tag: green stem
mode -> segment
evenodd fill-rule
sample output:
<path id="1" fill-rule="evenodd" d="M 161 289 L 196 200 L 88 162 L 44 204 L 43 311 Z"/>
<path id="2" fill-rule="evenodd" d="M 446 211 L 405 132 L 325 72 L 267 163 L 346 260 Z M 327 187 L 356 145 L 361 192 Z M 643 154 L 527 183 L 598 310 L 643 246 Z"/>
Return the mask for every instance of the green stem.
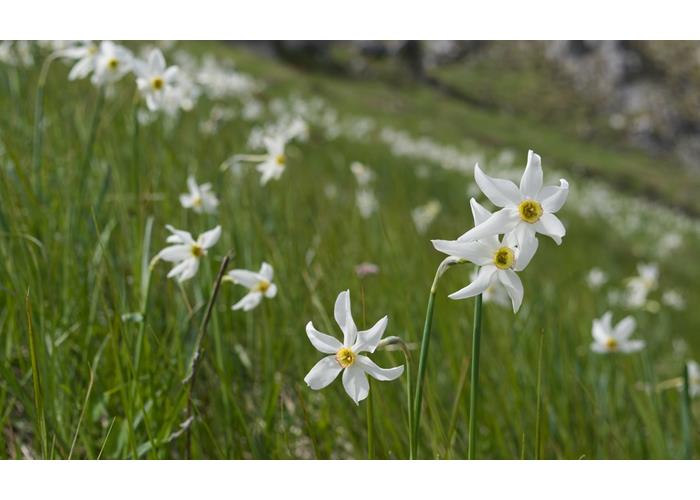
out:
<path id="1" fill-rule="evenodd" d="M 367 434 L 368 444 L 367 453 L 368 453 L 367 457 L 369 460 L 374 459 L 375 454 L 374 441 L 374 419 L 373 398 L 371 388 L 371 382 L 370 385 L 370 390 L 367 399 L 367 403 L 366 407 L 367 411 Z"/>
<path id="2" fill-rule="evenodd" d="M 476 443 L 477 402 L 478 392 L 478 385 L 480 349 L 481 328 L 482 306 L 482 296 L 481 294 L 476 297 L 475 303 L 474 322 L 472 353 L 471 379 L 470 396 L 469 427 L 468 454 L 468 459 L 475 459 Z"/>
<path id="3" fill-rule="evenodd" d="M 684 458 L 688 460 L 692 459 L 693 452 L 692 445 L 692 418 L 691 401 L 689 383 L 689 376 L 687 366 L 685 364 L 683 371 L 683 375 L 682 398 L 683 402 L 682 423 L 682 428 L 684 440 Z"/>
<path id="4" fill-rule="evenodd" d="M 414 458 L 413 416 L 412 398 L 411 375 L 411 371 L 410 354 L 406 345 L 402 343 L 401 345 L 403 354 L 404 354 L 406 367 L 405 371 L 407 375 L 406 388 L 407 403 L 408 423 L 409 453 L 409 459 L 413 460 Z"/>
<path id="5" fill-rule="evenodd" d="M 139 101 L 138 93 L 136 93 L 134 99 L 132 113 L 132 153 L 133 167 L 132 165 L 134 180 L 133 178 L 134 186 L 135 198 L 140 211 L 140 202 L 141 198 L 140 187 L 140 179 L 139 175 L 140 171 L 139 164 L 139 142 L 140 124 L 138 119 Z"/>
<path id="6" fill-rule="evenodd" d="M 43 459 L 48 459 L 48 443 L 46 422 L 42 396 L 40 374 L 38 365 L 37 344 L 33 327 L 32 319 L 31 304 L 29 296 L 29 290 L 27 290 L 25 300 L 28 330 L 29 349 L 30 353 L 35 409 L 35 416 L 37 423 L 38 434 L 40 439 Z"/>
<path id="7" fill-rule="evenodd" d="M 412 441 L 413 448 L 411 454 L 411 458 L 417 458 L 418 444 L 418 438 L 422 405 L 424 379 L 427 366 L 428 353 L 430 341 L 434 304 L 437 287 L 440 278 L 447 268 L 452 265 L 464 262 L 451 257 L 448 257 L 442 261 L 437 270 L 430 290 L 420 350 L 415 396 L 413 408 L 413 418 Z"/>
<path id="8" fill-rule="evenodd" d="M 42 188 L 40 178 L 42 156 L 43 136 L 44 98 L 44 92 L 49 68 L 52 62 L 57 58 L 57 54 L 51 54 L 44 62 L 41 69 L 37 85 L 37 89 L 35 99 L 35 111 L 33 137 L 32 164 L 35 186 L 35 192 L 38 198 L 41 198 L 41 192 Z"/>
<path id="9" fill-rule="evenodd" d="M 193 416 L 193 406 L 192 395 L 194 388 L 197 369 L 201 356 L 201 346 L 210 320 L 221 283 L 229 263 L 233 256 L 233 251 L 225 256 L 223 260 L 216 278 L 206 311 L 196 338 L 192 356 L 190 360 L 188 372 L 186 376 L 183 380 L 183 384 L 188 385 L 187 396 L 187 421 Z M 191 433 L 192 423 L 187 427 L 186 434 L 186 458 L 191 459 Z"/>
<path id="10" fill-rule="evenodd" d="M 99 88 L 94 110 L 92 116 L 88 139 L 85 149 L 82 165 L 80 183 L 81 181 L 81 190 L 78 192 L 82 193 L 87 177 L 88 171 L 91 161 L 99 123 L 105 97 L 105 93 L 103 88 Z"/>

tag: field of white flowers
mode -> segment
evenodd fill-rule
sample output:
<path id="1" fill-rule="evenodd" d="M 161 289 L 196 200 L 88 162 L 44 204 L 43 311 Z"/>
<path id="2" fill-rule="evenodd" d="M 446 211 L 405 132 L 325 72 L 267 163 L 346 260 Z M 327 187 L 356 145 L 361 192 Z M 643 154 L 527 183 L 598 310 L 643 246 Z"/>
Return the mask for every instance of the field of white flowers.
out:
<path id="1" fill-rule="evenodd" d="M 673 209 L 673 200 L 650 200 L 605 181 L 619 178 L 613 164 L 594 165 L 602 174 L 593 179 L 576 170 L 575 148 L 558 147 L 554 156 L 515 120 L 507 130 L 462 103 L 418 85 L 401 86 L 306 72 L 243 50 L 217 43 L 50 43 L 0 42 L 0 444 L 0 458 L 440 458 L 590 458 L 687 458 L 696 456 L 700 440 L 694 421 L 700 389 L 698 326 L 700 222 Z M 668 168 L 668 187 L 679 181 Z"/>

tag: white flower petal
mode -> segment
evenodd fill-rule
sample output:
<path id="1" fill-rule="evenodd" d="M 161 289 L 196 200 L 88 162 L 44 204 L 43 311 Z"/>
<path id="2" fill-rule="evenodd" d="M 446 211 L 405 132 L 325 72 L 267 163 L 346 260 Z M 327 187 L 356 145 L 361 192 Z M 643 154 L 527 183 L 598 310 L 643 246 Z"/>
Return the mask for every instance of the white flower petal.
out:
<path id="1" fill-rule="evenodd" d="M 486 220 L 473 228 L 458 238 L 461 241 L 470 241 L 479 240 L 489 236 L 508 233 L 514 229 L 520 221 L 520 217 L 518 214 L 517 209 L 508 207 L 495 212 Z"/>
<path id="2" fill-rule="evenodd" d="M 313 390 L 319 390 L 324 388 L 334 381 L 342 369 L 342 368 L 335 358 L 335 356 L 328 356 L 323 358 L 318 362 L 312 368 L 304 378 L 305 383 Z"/>
<path id="3" fill-rule="evenodd" d="M 377 365 L 369 358 L 365 356 L 360 355 L 356 357 L 356 362 L 367 374 L 380 381 L 389 381 L 394 380 L 401 376 L 405 370 L 403 365 L 391 368 L 382 368 Z"/>
<path id="4" fill-rule="evenodd" d="M 360 366 L 352 365 L 344 370 L 342 378 L 344 387 L 347 393 L 358 406 L 360 401 L 364 400 L 367 396 L 369 391 L 369 382 L 366 377 L 364 370 Z"/>
<path id="5" fill-rule="evenodd" d="M 199 235 L 198 240 L 198 244 L 202 246 L 202 248 L 206 249 L 210 248 L 217 243 L 221 235 L 222 230 L 220 224 L 214 228 Z"/>
<path id="6" fill-rule="evenodd" d="M 514 271 L 521 271 L 525 269 L 535 254 L 538 248 L 538 240 L 532 232 L 529 237 L 525 237 L 524 241 L 520 244 L 517 255 L 516 261 L 514 267 Z"/>
<path id="7" fill-rule="evenodd" d="M 474 222 L 474 225 L 477 226 L 482 223 L 490 217 L 491 212 L 477 202 L 475 198 L 470 198 L 470 204 Z"/>
<path id="8" fill-rule="evenodd" d="M 248 270 L 236 269 L 229 272 L 228 271 L 228 275 L 236 284 L 240 284 L 250 289 L 254 287 L 261 281 L 261 277 L 256 273 Z"/>
<path id="9" fill-rule="evenodd" d="M 541 157 L 529 149 L 528 154 L 528 159 L 526 167 L 521 179 L 520 186 L 520 191 L 525 198 L 531 199 L 535 199 L 541 190 L 543 182 L 543 173 L 541 165 Z"/>
<path id="10" fill-rule="evenodd" d="M 178 278 L 178 282 L 183 282 L 195 276 L 197 272 L 199 267 L 200 259 L 194 256 L 182 262 L 186 264 L 184 268 L 180 274 Z"/>
<path id="11" fill-rule="evenodd" d="M 490 285 L 497 270 L 497 268 L 493 265 L 488 265 L 480 268 L 475 280 L 467 286 L 460 290 L 449 295 L 449 299 L 457 300 L 472 297 L 484 292 Z"/>
<path id="12" fill-rule="evenodd" d="M 560 210 L 560 209 L 566 201 L 569 193 L 569 183 L 564 179 L 560 179 L 560 186 L 546 186 L 540 191 L 538 198 L 545 212 L 554 213 Z"/>
<path id="13" fill-rule="evenodd" d="M 522 303 L 524 292 L 522 283 L 518 275 L 511 269 L 501 270 L 497 273 L 499 281 L 504 285 L 512 303 L 514 313 L 517 313 Z"/>
<path id="14" fill-rule="evenodd" d="M 306 333 L 313 346 L 319 351 L 326 354 L 336 354 L 343 346 L 340 341 L 333 337 L 316 330 L 311 321 L 309 321 L 306 326 Z"/>
<path id="15" fill-rule="evenodd" d="M 628 316 L 623 319 L 614 327 L 613 332 L 613 336 L 619 341 L 623 341 L 629 338 L 634 331 L 636 326 L 635 318 Z"/>
<path id="16" fill-rule="evenodd" d="M 192 256 L 191 245 L 183 244 L 177 244 L 163 249 L 157 254 L 156 258 L 162 260 L 170 262 L 180 262 Z"/>
<path id="17" fill-rule="evenodd" d="M 488 264 L 492 259 L 492 253 L 488 247 L 481 242 L 477 241 L 467 241 L 431 240 L 435 249 L 448 255 L 458 257 L 464 259 L 481 266 Z"/>
<path id="18" fill-rule="evenodd" d="M 170 225 L 166 225 L 166 229 L 173 234 L 165 240 L 169 243 L 184 243 L 194 244 L 195 242 L 192 236 L 189 232 L 183 230 L 179 230 Z"/>
<path id="19" fill-rule="evenodd" d="M 357 335 L 357 330 L 351 312 L 349 289 L 338 294 L 334 308 L 334 316 L 337 323 L 340 327 L 344 334 L 344 340 L 343 344 L 348 347 L 352 346 L 355 343 Z"/>
<path id="20" fill-rule="evenodd" d="M 620 352 L 626 353 L 630 353 L 637 352 L 641 350 L 645 347 L 645 342 L 642 340 L 629 340 L 631 341 L 622 342 L 618 348 Z"/>
<path id="21" fill-rule="evenodd" d="M 475 167 L 475 180 L 481 190 L 489 199 L 493 203 L 498 207 L 517 206 L 520 202 L 522 198 L 519 189 L 512 181 L 503 179 L 494 178 L 487 175 L 476 164 Z"/>
<path id="22" fill-rule="evenodd" d="M 561 244 L 561 239 L 566 233 L 566 229 L 558 218 L 554 215 L 550 213 L 544 213 L 540 219 L 540 220 L 533 224 L 537 232 L 550 237 L 559 245 Z"/>
<path id="23" fill-rule="evenodd" d="M 266 298 L 273 298 L 276 296 L 277 292 L 277 286 L 273 283 L 271 283 L 267 289 L 264 294 Z"/>
<path id="24" fill-rule="evenodd" d="M 232 306 L 232 310 L 240 310 L 249 311 L 253 309 L 258 306 L 262 299 L 262 293 L 258 292 L 249 292 L 238 302 Z"/>
<path id="25" fill-rule="evenodd" d="M 259 274 L 268 281 L 272 281 L 274 273 L 273 268 L 271 265 L 266 262 L 263 262 L 260 269 Z"/>
<path id="26" fill-rule="evenodd" d="M 367 330 L 358 332 L 356 341 L 351 349 L 353 352 L 357 353 L 366 351 L 372 353 L 374 352 L 385 331 L 388 321 L 388 317 L 384 315 L 374 326 Z"/>

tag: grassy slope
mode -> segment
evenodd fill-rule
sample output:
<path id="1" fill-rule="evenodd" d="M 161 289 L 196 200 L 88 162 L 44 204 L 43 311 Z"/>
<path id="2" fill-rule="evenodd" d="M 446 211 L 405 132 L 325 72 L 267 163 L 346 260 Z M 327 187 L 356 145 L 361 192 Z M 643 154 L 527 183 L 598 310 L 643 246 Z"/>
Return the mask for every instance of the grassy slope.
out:
<path id="1" fill-rule="evenodd" d="M 1 159 L 2 283 L 0 416 L 5 444 L 2 455 L 21 455 L 21 444 L 41 455 L 28 348 L 25 297 L 28 290 L 37 340 L 41 395 L 51 456 L 67 457 L 86 398 L 91 369 L 96 373 L 73 455 L 84 457 L 182 457 L 185 439 L 176 432 L 184 417 L 180 383 L 218 262 L 228 248 L 236 248 L 235 266 L 255 269 L 263 259 L 274 264 L 280 295 L 250 314 L 232 313 L 228 306 L 242 296 L 240 287 L 225 286 L 215 310 L 197 391 L 199 413 L 192 435 L 197 457 L 362 457 L 365 453 L 365 407 L 356 408 L 337 382 L 318 394 L 307 389 L 301 379 L 319 356 L 307 341 L 302 327 L 310 318 L 322 331 L 335 331 L 330 312 L 337 292 L 350 287 L 358 325 L 390 315 L 389 333 L 417 343 L 429 284 L 439 257 L 413 228 L 409 209 L 437 197 L 445 207 L 427 236 L 456 237 L 470 224 L 465 195 L 468 181 L 463 175 L 437 169 L 429 179 L 418 179 L 411 167 L 421 162 L 394 157 L 380 141 L 325 140 L 322 131 L 314 128 L 309 142 L 292 148 L 289 168 L 282 180 L 261 189 L 255 173 L 237 180 L 217 167 L 231 153 L 244 151 L 250 123 L 229 122 L 213 137 L 200 135 L 197 123 L 209 113 L 206 101 L 171 129 L 155 124 L 141 129 L 134 149 L 131 121 L 131 85 L 124 81 L 116 99 L 106 102 L 91 164 L 83 171 L 81 164 L 96 92 L 86 83 L 65 84 L 65 70 L 55 66 L 46 92 L 47 122 L 40 197 L 34 196 L 30 157 L 35 71 L 2 69 L 0 132 L 5 152 Z M 686 337 L 694 350 L 698 342 L 684 334 L 700 324 L 697 311 L 638 315 L 642 335 L 652 347 L 642 355 L 610 360 L 588 354 L 590 319 L 603 313 L 606 300 L 582 287 L 582 275 L 594 265 L 607 269 L 616 281 L 633 273 L 637 259 L 647 258 L 643 248 L 621 240 L 598 219 L 586 220 L 566 210 L 569 233 L 562 248 L 543 240 L 539 255 L 523 275 L 527 297 L 519 315 L 488 305 L 482 349 L 482 388 L 479 456 L 505 458 L 534 457 L 537 347 L 543 333 L 543 448 L 545 457 L 676 457 L 681 453 L 679 399 L 674 390 L 652 398 L 632 386 L 654 373 L 661 378 L 677 375 L 681 360 L 671 353 L 669 338 Z M 520 158 L 532 146 L 557 165 L 598 164 L 630 173 L 639 155 L 583 145 L 561 132 L 473 109 L 414 86 L 400 87 L 307 74 L 252 55 L 215 46 L 189 46 L 192 51 L 211 49 L 267 83 L 262 99 L 285 95 L 321 96 L 343 114 L 362 115 L 442 142 L 494 154 L 502 143 L 517 149 Z M 466 452 L 466 407 L 468 384 L 457 399 L 460 377 L 469 356 L 472 302 L 450 302 L 443 294 L 438 298 L 422 439 L 422 456 L 463 457 Z M 138 310 L 144 228 L 150 215 L 155 221 L 149 257 L 163 246 L 166 222 L 198 233 L 221 222 L 225 233 L 196 278 L 180 288 L 165 276 L 168 266 L 160 263 L 154 272 L 144 350 L 138 372 L 134 364 L 138 326 L 121 320 L 121 314 Z M 378 457 L 407 457 L 403 382 L 374 384 Z M 213 183 L 222 201 L 219 217 L 199 217 L 184 211 L 177 202 L 188 170 Z M 364 221 L 354 207 L 354 182 L 347 166 L 356 159 L 376 167 L 380 214 Z M 681 265 L 696 249 L 688 242 L 676 259 L 662 266 L 662 279 L 689 293 L 690 304 L 699 297 L 692 286 L 699 270 Z M 352 268 L 365 259 L 380 264 L 382 273 L 361 284 Z M 469 269 L 458 269 L 446 276 L 441 290 L 455 290 L 468 280 Z M 402 362 L 395 353 L 376 353 L 375 360 L 384 367 Z M 321 194 L 325 183 L 337 184 L 340 196 L 332 203 Z"/>

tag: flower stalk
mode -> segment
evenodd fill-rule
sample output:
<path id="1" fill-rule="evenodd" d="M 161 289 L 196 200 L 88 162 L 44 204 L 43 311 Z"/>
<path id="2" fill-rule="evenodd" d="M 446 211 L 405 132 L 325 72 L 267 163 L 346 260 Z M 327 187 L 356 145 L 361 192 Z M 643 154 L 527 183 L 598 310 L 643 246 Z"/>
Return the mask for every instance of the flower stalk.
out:
<path id="1" fill-rule="evenodd" d="M 693 450 L 692 447 L 692 417 L 691 402 L 689 373 L 687 364 L 684 364 L 683 372 L 682 376 L 683 380 L 682 393 L 683 408 L 682 415 L 682 427 L 684 443 L 684 459 L 688 460 L 692 459 Z"/>
<path id="2" fill-rule="evenodd" d="M 464 260 L 456 257 L 446 257 L 440 264 L 437 270 L 431 287 L 428 301 L 419 357 L 418 371 L 416 381 L 416 389 L 413 410 L 413 421 L 411 458 L 417 458 L 418 444 L 418 438 L 422 405 L 424 379 L 427 366 L 427 362 L 430 340 L 435 297 L 439 280 L 449 266 L 465 262 Z"/>
<path id="3" fill-rule="evenodd" d="M 206 311 L 196 338 L 192 356 L 190 360 L 188 372 L 182 383 L 188 385 L 187 396 L 187 419 L 192 418 L 193 408 L 193 404 L 192 395 L 194 388 L 199 360 L 201 356 L 201 346 L 210 320 L 221 283 L 229 263 L 233 256 L 233 251 L 224 257 L 215 281 L 213 289 L 207 307 Z M 191 425 L 187 427 L 186 436 L 186 458 L 191 459 Z"/>
<path id="4" fill-rule="evenodd" d="M 479 381 L 479 369 L 480 347 L 481 329 L 482 307 L 482 294 L 478 294 L 475 301 L 472 347 L 471 381 L 470 394 L 469 425 L 468 454 L 468 459 L 475 459 L 476 441 L 477 405 Z"/>

